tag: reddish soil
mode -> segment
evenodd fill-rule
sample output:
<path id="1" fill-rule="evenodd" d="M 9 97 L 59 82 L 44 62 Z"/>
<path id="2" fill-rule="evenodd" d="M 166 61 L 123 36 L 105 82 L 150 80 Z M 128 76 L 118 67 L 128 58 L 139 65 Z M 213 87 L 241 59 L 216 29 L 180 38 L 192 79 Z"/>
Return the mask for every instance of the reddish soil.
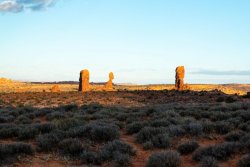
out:
<path id="1" fill-rule="evenodd" d="M 216 135 L 218 136 L 213 137 L 213 139 L 210 139 L 202 138 L 199 140 L 198 141 L 198 142 L 201 148 L 202 147 L 203 147 L 215 145 L 221 143 L 225 142 L 224 141 L 224 140 L 223 136 L 222 136 Z"/>
<path id="2" fill-rule="evenodd" d="M 237 165 L 237 163 L 241 157 L 240 155 L 236 155 L 234 156 L 227 161 L 223 162 L 222 161 L 219 165 L 219 167 L 236 167 Z"/>
<path id="3" fill-rule="evenodd" d="M 120 139 L 125 142 L 129 144 L 134 147 L 135 151 L 136 149 L 136 154 L 133 158 L 131 162 L 132 164 L 132 166 L 137 167 L 145 167 L 146 165 L 147 160 L 152 153 L 152 151 L 147 151 L 143 149 L 142 145 L 138 144 L 133 140 L 135 140 L 133 136 L 129 135 L 128 135 L 124 132 L 122 132 Z"/>

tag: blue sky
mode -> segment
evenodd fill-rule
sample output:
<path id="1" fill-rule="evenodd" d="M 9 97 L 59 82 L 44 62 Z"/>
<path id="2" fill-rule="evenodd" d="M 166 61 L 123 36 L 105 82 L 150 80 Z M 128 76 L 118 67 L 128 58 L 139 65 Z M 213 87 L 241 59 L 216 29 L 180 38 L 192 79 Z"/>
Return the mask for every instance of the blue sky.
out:
<path id="1" fill-rule="evenodd" d="M 115 75 L 115 83 L 138 83 L 142 84 L 155 83 L 174 83 L 174 71 L 176 66 L 184 65 L 186 69 L 186 83 L 250 83 L 250 0 L 244 0 L 55 0 L 0 0 L 0 76 L 25 81 L 49 81 L 78 80 L 79 71 L 86 68 L 90 70 L 91 81 L 97 82 L 106 81 L 111 70 Z"/>

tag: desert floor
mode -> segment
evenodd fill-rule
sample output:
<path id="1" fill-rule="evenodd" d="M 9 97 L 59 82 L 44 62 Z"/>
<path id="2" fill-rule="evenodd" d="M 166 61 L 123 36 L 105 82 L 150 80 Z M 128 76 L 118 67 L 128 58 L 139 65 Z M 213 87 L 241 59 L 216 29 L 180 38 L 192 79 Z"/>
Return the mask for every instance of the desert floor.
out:
<path id="1" fill-rule="evenodd" d="M 245 155 L 250 153 L 249 143 L 250 139 L 250 98 L 245 95 L 249 90 L 249 85 L 190 85 L 190 90 L 180 92 L 173 90 L 173 85 L 124 86 L 115 86 L 115 90 L 109 92 L 99 91 L 101 86 L 92 86 L 92 91 L 83 93 L 77 91 L 77 85 L 60 85 L 61 93 L 50 93 L 51 84 L 21 84 L 1 87 L 0 100 L 0 166 L 54 166 L 137 166 L 142 167 L 147 165 L 149 159 L 154 153 L 173 150 L 179 153 L 181 167 L 200 166 L 203 162 L 203 158 L 208 156 L 213 158 L 221 167 L 236 167 L 239 160 Z M 184 152 L 179 148 L 182 144 L 186 145 L 193 141 L 197 147 L 188 146 Z M 223 93 L 227 91 L 232 95 Z M 212 152 L 206 150 L 217 150 Z"/>

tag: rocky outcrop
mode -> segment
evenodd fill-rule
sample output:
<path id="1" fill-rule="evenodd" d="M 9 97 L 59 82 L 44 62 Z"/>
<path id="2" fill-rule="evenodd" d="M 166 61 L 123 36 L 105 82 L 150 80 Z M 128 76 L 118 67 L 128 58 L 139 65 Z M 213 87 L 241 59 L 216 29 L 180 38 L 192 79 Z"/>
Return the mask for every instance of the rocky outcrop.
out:
<path id="1" fill-rule="evenodd" d="M 114 76 L 113 72 L 110 72 L 109 75 L 109 79 L 107 83 L 105 84 L 104 89 L 110 91 L 108 90 L 113 90 L 113 82 Z"/>
<path id="2" fill-rule="evenodd" d="M 176 73 L 175 80 L 176 78 L 175 83 L 175 88 L 179 91 L 185 90 L 184 89 L 184 84 L 185 70 L 184 66 L 178 66 L 176 69 Z"/>
<path id="3" fill-rule="evenodd" d="M 89 78 L 89 72 L 86 68 L 84 71 L 83 69 L 80 73 L 79 84 L 79 91 L 83 92 L 88 91 L 89 91 L 90 87 L 89 80 L 90 76 Z"/>
<path id="4" fill-rule="evenodd" d="M 58 85 L 54 85 L 51 89 L 51 92 L 56 93 L 56 92 L 60 92 L 60 87 Z"/>

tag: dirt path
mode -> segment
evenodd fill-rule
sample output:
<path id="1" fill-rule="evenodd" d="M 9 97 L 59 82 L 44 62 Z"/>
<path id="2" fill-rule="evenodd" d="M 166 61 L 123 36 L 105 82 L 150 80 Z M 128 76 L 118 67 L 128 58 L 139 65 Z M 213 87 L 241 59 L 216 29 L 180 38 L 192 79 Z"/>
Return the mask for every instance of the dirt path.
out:
<path id="1" fill-rule="evenodd" d="M 133 146 L 136 151 L 136 155 L 133 157 L 131 162 L 132 164 L 132 166 L 137 167 L 146 167 L 147 160 L 149 156 L 153 153 L 152 151 L 148 151 L 143 149 L 142 145 L 136 143 L 134 137 L 131 135 L 126 134 L 126 132 L 122 132 L 121 135 L 120 140 L 124 141 L 124 142 L 129 144 L 129 145 Z"/>

